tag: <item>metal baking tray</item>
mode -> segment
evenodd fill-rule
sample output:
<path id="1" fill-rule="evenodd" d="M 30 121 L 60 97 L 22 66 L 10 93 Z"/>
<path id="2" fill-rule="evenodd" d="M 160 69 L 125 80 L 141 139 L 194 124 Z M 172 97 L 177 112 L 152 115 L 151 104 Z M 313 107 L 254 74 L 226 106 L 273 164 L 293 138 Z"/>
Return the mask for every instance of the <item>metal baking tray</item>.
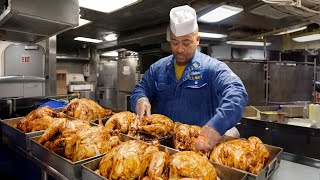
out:
<path id="1" fill-rule="evenodd" d="M 105 154 L 98 155 L 90 158 L 89 158 L 74 162 L 61 156 L 50 150 L 38 143 L 38 140 L 40 136 L 35 136 L 37 137 L 33 137 L 30 139 L 31 147 L 31 151 L 32 155 L 39 159 L 41 161 L 55 169 L 69 179 L 81 179 L 81 164 L 102 156 Z"/>
<path id="2" fill-rule="evenodd" d="M 19 146 L 20 147 L 27 151 L 30 151 L 31 148 L 30 143 L 30 138 L 36 136 L 38 136 L 44 133 L 44 130 L 35 132 L 25 133 L 16 128 L 18 121 L 22 119 L 24 117 L 17 117 L 19 118 L 15 118 L 3 120 L 1 121 L 2 131 L 2 136 L 4 143 L 8 143 Z"/>
<path id="3" fill-rule="evenodd" d="M 212 163 L 215 168 L 215 169 L 220 180 L 245 180 L 247 177 L 247 173 L 236 170 L 216 163 Z M 95 172 L 99 167 L 99 164 L 103 157 L 98 158 L 90 161 L 83 164 L 82 167 L 82 179 L 85 180 L 106 180 L 108 179 L 100 175 Z M 162 151 L 166 151 L 171 155 L 176 153 L 180 151 L 168 147 L 162 146 L 158 148 Z"/>
<path id="4" fill-rule="evenodd" d="M 25 150 L 29 151 L 31 150 L 30 141 L 30 137 L 33 137 L 38 136 L 44 133 L 45 130 L 37 131 L 33 132 L 25 133 L 16 128 L 17 126 L 18 121 L 22 119 L 24 117 L 16 117 L 18 118 L 13 118 L 9 119 L 1 120 L 2 134 L 3 141 L 6 143 L 10 143 L 14 145 L 16 145 L 24 149 Z M 56 112 L 61 112 L 62 108 L 57 108 L 55 109 L 52 110 Z"/>
<path id="5" fill-rule="evenodd" d="M 270 156 L 269 160 L 267 162 L 264 167 L 259 174 L 256 175 L 242 170 L 236 169 L 239 171 L 241 171 L 248 174 L 247 179 L 250 180 L 264 180 L 269 179 L 278 167 L 279 167 L 282 156 L 283 150 L 282 148 L 277 147 L 265 144 L 264 144 L 269 152 Z M 222 141 L 223 142 L 230 141 L 228 140 L 238 139 L 233 137 L 227 136 L 224 135 Z M 224 164 L 223 166 L 225 166 Z M 233 169 L 235 169 L 234 167 Z"/>

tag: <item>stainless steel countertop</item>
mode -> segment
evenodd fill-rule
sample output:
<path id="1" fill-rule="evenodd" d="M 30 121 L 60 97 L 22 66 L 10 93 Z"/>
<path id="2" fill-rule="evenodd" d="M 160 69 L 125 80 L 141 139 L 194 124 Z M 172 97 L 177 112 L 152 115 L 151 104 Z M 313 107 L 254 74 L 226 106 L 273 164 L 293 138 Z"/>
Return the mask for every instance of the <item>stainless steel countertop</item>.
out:
<path id="1" fill-rule="evenodd" d="M 320 169 L 318 168 L 313 167 L 285 160 L 281 160 L 280 166 L 279 167 L 270 178 L 270 180 L 320 180 Z"/>

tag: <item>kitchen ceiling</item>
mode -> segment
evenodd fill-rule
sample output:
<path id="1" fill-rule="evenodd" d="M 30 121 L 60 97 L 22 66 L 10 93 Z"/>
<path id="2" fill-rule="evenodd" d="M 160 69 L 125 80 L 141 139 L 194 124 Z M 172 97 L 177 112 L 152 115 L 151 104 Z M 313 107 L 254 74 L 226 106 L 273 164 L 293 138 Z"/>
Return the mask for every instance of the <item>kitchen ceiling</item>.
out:
<path id="1" fill-rule="evenodd" d="M 72 40 L 78 36 L 99 39 L 103 40 L 104 36 L 113 32 L 119 34 L 118 40 L 111 42 L 104 41 L 98 44 L 94 44 L 100 52 L 122 48 L 122 47 L 140 52 L 150 49 L 156 49 L 161 47 L 166 41 L 166 30 L 169 23 L 169 13 L 171 8 L 182 5 L 187 4 L 191 6 L 196 10 L 198 15 L 208 10 L 208 8 L 216 7 L 222 4 L 228 4 L 242 6 L 244 10 L 240 13 L 231 17 L 216 23 L 212 24 L 203 23 L 199 22 L 200 31 L 228 34 L 227 39 L 212 40 L 206 39 L 201 40 L 201 44 L 217 44 L 227 40 L 243 40 L 256 38 L 265 35 L 271 35 L 286 29 L 289 27 L 298 26 L 315 23 L 320 20 L 319 14 L 313 13 L 302 13 L 303 11 L 294 7 L 286 6 L 279 6 L 272 4 L 267 4 L 261 1 L 255 0 L 231 0 L 227 1 L 217 0 L 142 0 L 141 2 L 109 14 L 91 10 L 80 7 L 81 18 L 93 21 L 90 24 L 64 32 L 57 37 L 58 49 L 68 48 L 80 46 L 82 47 L 87 45 L 87 43 Z M 308 8 L 318 9 L 320 8 L 309 0 L 303 1 Z M 6 0 L 0 0 L 2 5 Z"/>

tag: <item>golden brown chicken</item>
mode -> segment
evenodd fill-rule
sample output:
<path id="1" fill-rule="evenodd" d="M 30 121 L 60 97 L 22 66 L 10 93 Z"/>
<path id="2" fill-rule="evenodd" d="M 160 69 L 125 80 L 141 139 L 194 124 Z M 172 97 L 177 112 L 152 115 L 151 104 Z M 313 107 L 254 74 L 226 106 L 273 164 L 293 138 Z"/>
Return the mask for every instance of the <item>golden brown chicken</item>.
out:
<path id="1" fill-rule="evenodd" d="M 131 124 L 129 135 L 143 139 L 147 137 L 148 136 L 155 137 L 158 139 L 163 138 L 167 136 L 173 135 L 174 131 L 174 124 L 172 120 L 166 116 L 159 114 L 154 114 L 149 117 L 143 117 L 141 120 L 137 119 Z"/>
<path id="2" fill-rule="evenodd" d="M 112 115 L 112 111 L 107 109 L 105 109 L 97 104 L 97 103 L 93 101 L 88 99 L 82 98 L 81 99 L 75 98 L 64 108 L 62 112 L 69 116 L 74 117 L 78 119 L 86 121 L 100 119 L 108 115 Z"/>
<path id="3" fill-rule="evenodd" d="M 214 167 L 209 161 L 209 160 L 195 152 L 191 151 L 182 151 L 184 152 L 179 152 L 171 156 L 169 163 L 169 179 L 172 180 L 179 180 L 183 178 L 187 178 L 207 180 L 216 180 L 217 178 L 217 174 Z"/>
<path id="4" fill-rule="evenodd" d="M 196 151 L 196 150 L 193 145 L 193 144 L 195 140 L 199 135 L 201 130 L 201 127 L 193 125 L 189 125 L 180 123 L 175 123 L 174 132 L 174 148 L 183 151 L 187 150 L 188 151 Z"/>
<path id="5" fill-rule="evenodd" d="M 115 133 L 113 134 L 118 134 L 118 132 L 120 132 L 126 134 L 128 133 L 131 123 L 137 118 L 135 114 L 128 111 L 123 111 L 125 112 L 120 112 L 113 115 L 109 118 L 105 125 L 105 126 L 109 131 Z"/>
<path id="6" fill-rule="evenodd" d="M 45 145 L 44 146 L 60 155 L 69 159 L 73 161 L 77 161 L 105 153 L 108 150 L 120 143 L 120 139 L 116 136 L 110 137 L 109 131 L 103 127 L 100 126 L 92 127 L 89 124 L 79 120 L 68 120 L 64 118 L 60 118 L 50 125 L 43 135 L 39 138 L 38 142 Z"/>
<path id="7" fill-rule="evenodd" d="M 71 138 L 70 142 L 66 144 L 65 152 L 65 156 L 73 161 L 77 161 L 98 155 L 102 154 L 106 152 L 113 147 L 118 145 L 119 143 L 120 145 L 120 140 L 118 136 L 112 136 L 111 138 L 109 133 L 105 128 L 100 126 L 95 126 L 97 127 L 91 127 L 88 129 L 82 130 L 78 132 Z"/>
<path id="8" fill-rule="evenodd" d="M 247 140 L 243 139 L 237 139 L 225 142 L 220 144 L 214 148 L 210 155 L 210 160 L 214 162 L 232 167 L 246 171 L 254 174 L 258 174 L 263 168 L 269 157 L 269 153 L 268 151 L 260 139 L 256 137 L 251 137 Z"/>
<path id="9" fill-rule="evenodd" d="M 36 109 L 32 111 L 26 116 L 19 120 L 17 124 L 17 128 L 23 132 L 27 133 L 36 131 L 45 130 L 54 119 L 52 118 L 57 116 L 57 112 L 56 114 L 49 106 L 44 106 L 44 107 Z"/>
<path id="10" fill-rule="evenodd" d="M 99 167 L 99 171 L 102 175 L 110 180 L 119 179 L 135 179 L 142 178 L 149 175 L 153 179 L 160 178 L 165 176 L 165 169 L 168 157 L 167 155 L 160 152 L 156 146 L 148 145 L 140 141 L 135 140 L 131 140 L 123 143 L 120 145 L 108 151 L 101 161 Z"/>

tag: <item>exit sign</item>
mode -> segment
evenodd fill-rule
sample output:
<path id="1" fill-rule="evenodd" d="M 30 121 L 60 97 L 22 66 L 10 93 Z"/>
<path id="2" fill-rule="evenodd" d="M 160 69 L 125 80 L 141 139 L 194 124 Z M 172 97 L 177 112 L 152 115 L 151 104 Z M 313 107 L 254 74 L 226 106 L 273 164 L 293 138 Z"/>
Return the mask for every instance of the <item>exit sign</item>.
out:
<path id="1" fill-rule="evenodd" d="M 22 56 L 21 60 L 22 60 L 23 63 L 27 63 L 30 62 L 30 56 Z"/>

